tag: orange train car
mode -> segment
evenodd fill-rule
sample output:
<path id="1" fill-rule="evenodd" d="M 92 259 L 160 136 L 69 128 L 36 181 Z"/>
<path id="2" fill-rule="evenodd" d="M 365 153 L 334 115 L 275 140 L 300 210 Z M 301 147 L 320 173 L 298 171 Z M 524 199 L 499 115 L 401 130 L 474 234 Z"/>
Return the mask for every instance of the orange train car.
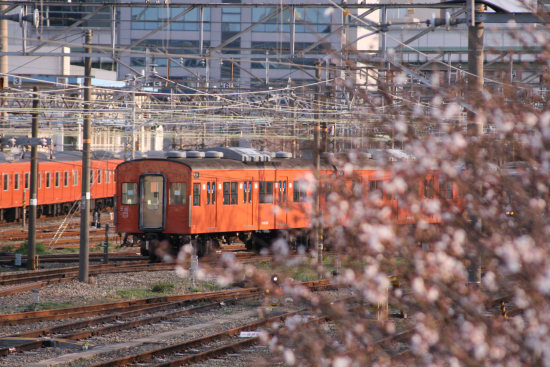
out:
<path id="1" fill-rule="evenodd" d="M 139 243 L 142 253 L 155 257 L 156 247 L 168 241 L 175 251 L 185 243 L 193 243 L 200 255 L 206 253 L 212 245 L 232 242 L 237 239 L 244 242 L 249 249 L 268 242 L 281 233 L 290 234 L 289 238 L 295 238 L 310 225 L 306 214 L 312 205 L 311 196 L 307 187 L 308 177 L 312 175 L 312 161 L 291 158 L 290 154 L 282 152 L 272 155 L 245 148 L 215 148 L 205 152 L 168 152 L 166 158 L 138 159 L 121 163 L 117 168 L 115 224 L 118 233 L 125 233 L 125 238 L 132 237 L 133 243 Z M 389 173 L 375 168 L 366 168 L 358 171 L 358 181 L 361 187 L 382 190 L 383 182 L 390 179 Z M 395 215 L 399 222 L 407 223 L 412 220 L 404 208 L 398 208 L 397 200 L 393 196 L 384 198 L 385 205 L 395 206 Z M 320 175 L 326 177 L 344 174 L 341 170 L 322 159 Z M 435 179 L 435 173 L 427 178 L 426 198 L 430 195 L 430 189 Z M 436 222 L 438 218 L 427 218 Z M 325 198 L 321 198 L 321 208 Z"/>
<path id="2" fill-rule="evenodd" d="M 58 215 L 68 213 L 74 202 L 81 200 L 82 156 L 80 152 L 57 152 L 54 158 L 42 153 L 38 154 L 37 210 L 38 217 L 45 215 Z M 30 152 L 23 157 L 19 155 L 8 155 L 0 152 L 0 221 L 13 221 L 21 219 L 24 212 L 23 208 L 30 205 Z M 110 158 L 106 159 L 94 159 L 90 160 L 91 175 L 90 179 L 91 209 L 97 208 L 112 207 L 115 190 L 115 180 L 114 169 L 122 160 Z"/>

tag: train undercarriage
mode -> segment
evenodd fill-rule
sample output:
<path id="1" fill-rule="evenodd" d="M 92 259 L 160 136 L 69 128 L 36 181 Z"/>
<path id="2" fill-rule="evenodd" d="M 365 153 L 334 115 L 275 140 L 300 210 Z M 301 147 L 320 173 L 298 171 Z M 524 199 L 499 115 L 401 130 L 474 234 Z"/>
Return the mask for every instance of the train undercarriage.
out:
<path id="1" fill-rule="evenodd" d="M 166 255 L 177 256 L 178 251 L 187 244 L 191 244 L 196 255 L 200 257 L 205 256 L 219 249 L 223 246 L 240 243 L 244 245 L 248 251 L 259 251 L 270 246 L 276 239 L 281 238 L 286 240 L 290 247 L 295 248 L 300 245 L 309 246 L 309 234 L 301 230 L 266 230 L 264 231 L 257 231 L 235 232 L 187 235 L 177 234 L 166 234 L 153 232 L 137 234 L 126 234 L 124 237 L 123 245 L 130 246 L 139 246 L 142 256 L 148 256 L 152 260 L 160 260 Z"/>

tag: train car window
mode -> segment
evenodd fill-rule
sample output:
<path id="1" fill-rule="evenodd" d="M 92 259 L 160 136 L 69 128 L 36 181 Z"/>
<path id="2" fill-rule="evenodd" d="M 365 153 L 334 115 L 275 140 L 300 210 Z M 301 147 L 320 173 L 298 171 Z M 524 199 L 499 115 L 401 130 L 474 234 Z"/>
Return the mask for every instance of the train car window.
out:
<path id="1" fill-rule="evenodd" d="M 376 181 L 372 180 L 370 180 L 369 183 L 369 191 L 373 191 L 377 189 L 376 184 L 377 186 Z"/>
<path id="2" fill-rule="evenodd" d="M 223 185 L 223 205 L 229 205 L 230 201 L 230 183 L 228 182 L 224 182 Z"/>
<path id="3" fill-rule="evenodd" d="M 55 173 L 55 187 L 59 187 L 60 185 L 60 173 L 61 172 L 57 171 Z"/>
<path id="4" fill-rule="evenodd" d="M 236 182 L 224 182 L 223 185 L 223 204 L 226 205 L 236 205 L 238 202 L 238 183 Z"/>
<path id="5" fill-rule="evenodd" d="M 247 191 L 248 185 L 247 187 L 247 182 L 244 182 L 242 186 L 243 188 L 243 204 L 246 204 L 247 202 Z"/>
<path id="6" fill-rule="evenodd" d="M 64 171 L 64 187 L 68 187 L 69 185 L 69 173 L 68 171 Z"/>
<path id="7" fill-rule="evenodd" d="M 73 173 L 73 186 L 77 186 L 78 184 L 78 170 L 74 170 Z"/>
<path id="8" fill-rule="evenodd" d="M 3 189 L 4 191 L 8 191 L 9 187 L 9 175 L 7 174 L 3 174 Z"/>
<path id="9" fill-rule="evenodd" d="M 137 183 L 133 183 L 129 182 L 131 183 L 122 183 L 122 190 L 121 203 L 125 205 L 137 204 Z"/>
<path id="10" fill-rule="evenodd" d="M 447 199 L 452 199 L 453 197 L 453 183 L 450 181 L 440 180 L 439 183 L 439 191 L 441 196 Z"/>
<path id="11" fill-rule="evenodd" d="M 103 171 L 99 170 L 97 172 L 97 184 L 101 184 L 102 180 L 102 172 Z"/>
<path id="12" fill-rule="evenodd" d="M 363 190 L 363 188 L 361 182 L 357 180 L 353 180 L 352 185 L 352 189 L 355 196 L 362 196 Z M 330 190 L 326 192 L 328 193 Z M 372 182 L 374 181 L 369 181 Z"/>
<path id="13" fill-rule="evenodd" d="M 46 188 L 50 188 L 51 184 L 51 174 L 50 172 L 46 172 Z"/>
<path id="14" fill-rule="evenodd" d="M 94 181 L 94 176 L 93 171 L 94 170 L 90 169 L 90 185 L 93 185 Z"/>
<path id="15" fill-rule="evenodd" d="M 29 189 L 30 185 L 30 174 L 31 173 L 27 172 L 25 174 L 25 181 L 24 185 L 25 189 Z"/>
<path id="16" fill-rule="evenodd" d="M 286 202 L 287 190 L 287 185 L 286 181 L 279 181 L 278 185 L 279 191 L 279 202 L 281 203 Z"/>
<path id="17" fill-rule="evenodd" d="M 182 182 L 177 182 L 175 183 L 170 183 L 169 196 L 169 204 L 172 205 L 185 205 L 186 203 L 186 183 Z"/>
<path id="18" fill-rule="evenodd" d="M 215 182 L 208 182 L 207 185 L 207 205 L 215 205 L 216 199 L 216 186 Z"/>
<path id="19" fill-rule="evenodd" d="M 236 205 L 238 202 L 238 183 L 236 182 L 231 182 L 231 197 L 230 199 L 231 205 Z"/>
<path id="20" fill-rule="evenodd" d="M 14 176 L 14 190 L 19 190 L 20 173 L 19 175 L 19 173 L 15 173 Z"/>
<path id="21" fill-rule="evenodd" d="M 427 198 L 433 198 L 433 179 L 424 179 L 424 197 Z"/>
<path id="22" fill-rule="evenodd" d="M 424 197 L 427 198 L 433 198 L 434 184 L 433 179 L 424 179 Z"/>
<path id="23" fill-rule="evenodd" d="M 271 181 L 260 181 L 259 186 L 259 203 L 272 203 L 273 201 L 273 182 Z"/>
<path id="24" fill-rule="evenodd" d="M 305 201 L 306 197 L 306 188 L 304 183 L 300 181 L 294 181 L 293 184 L 294 189 L 293 190 L 293 201 L 296 202 L 301 202 Z"/>
<path id="25" fill-rule="evenodd" d="M 211 182 L 211 189 L 212 187 L 211 196 L 211 204 L 214 205 L 215 205 L 216 201 L 216 186 L 215 182 Z"/>
<path id="26" fill-rule="evenodd" d="M 248 184 L 248 203 L 251 203 L 252 201 L 252 181 L 249 181 Z"/>
<path id="27" fill-rule="evenodd" d="M 110 182 L 111 171 L 107 170 L 105 170 L 105 178 L 106 184 L 109 184 Z"/>
<path id="28" fill-rule="evenodd" d="M 194 183 L 193 186 L 193 206 L 200 206 L 200 183 Z"/>
<path id="29" fill-rule="evenodd" d="M 39 173 L 38 176 L 38 188 L 41 189 L 42 185 L 42 173 Z"/>

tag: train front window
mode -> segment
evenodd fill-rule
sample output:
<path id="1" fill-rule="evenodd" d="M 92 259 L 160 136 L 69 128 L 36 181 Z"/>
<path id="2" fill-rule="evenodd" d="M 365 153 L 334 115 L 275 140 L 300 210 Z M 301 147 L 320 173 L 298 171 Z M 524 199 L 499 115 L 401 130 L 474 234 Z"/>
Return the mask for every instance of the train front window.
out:
<path id="1" fill-rule="evenodd" d="M 159 206 L 162 199 L 162 177 L 153 176 L 149 179 L 145 181 L 145 204 L 147 209 L 154 210 L 158 210 Z"/>
<path id="2" fill-rule="evenodd" d="M 122 192 L 121 203 L 125 205 L 137 204 L 137 183 L 122 183 Z"/>
<path id="3" fill-rule="evenodd" d="M 185 205 L 186 203 L 186 183 L 180 182 L 176 182 L 174 183 L 170 183 L 169 196 L 169 204 L 172 205 Z"/>

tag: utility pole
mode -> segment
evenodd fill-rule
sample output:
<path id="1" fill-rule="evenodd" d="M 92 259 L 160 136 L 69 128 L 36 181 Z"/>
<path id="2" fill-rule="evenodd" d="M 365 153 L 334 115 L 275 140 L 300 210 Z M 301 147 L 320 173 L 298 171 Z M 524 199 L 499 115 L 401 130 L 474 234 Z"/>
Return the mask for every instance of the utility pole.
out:
<path id="1" fill-rule="evenodd" d="M 314 143 L 315 165 L 315 178 L 317 182 L 317 191 L 315 197 L 315 211 L 318 216 L 320 216 L 320 192 L 321 188 L 320 177 L 320 167 L 321 145 L 320 137 L 321 125 L 321 100 L 322 88 L 321 83 L 317 84 L 316 97 L 316 111 L 315 115 L 316 119 L 316 123 L 314 133 Z M 317 250 L 317 257 L 318 265 L 322 265 L 322 258 L 323 244 L 320 238 L 320 227 L 318 223 L 313 227 L 314 244 Z M 316 61 L 315 66 L 316 80 L 321 81 L 321 63 Z"/>
<path id="2" fill-rule="evenodd" d="M 0 90 L 4 90 L 9 87 L 8 80 L 8 56 L 3 54 L 0 58 Z M 4 53 L 8 53 L 8 19 L 0 19 L 0 52 Z M 0 126 L 8 127 L 8 112 L 1 112 L 1 121 Z M 0 11 L 3 15 L 8 9 L 7 2 L 3 2 L 4 4 L 0 5 Z M 6 104 L 5 98 L 2 98 L 1 104 L 3 108 Z"/>
<path id="3" fill-rule="evenodd" d="M 469 73 L 467 78 L 468 84 L 468 102 L 472 107 L 480 102 L 484 83 L 484 23 L 479 22 L 475 23 L 475 14 L 476 10 L 480 10 L 479 7 L 483 10 L 484 5 L 480 5 L 476 6 L 475 0 L 468 0 L 467 4 L 468 24 L 468 69 Z M 475 113 L 468 111 L 467 131 L 469 136 L 475 136 L 483 133 L 483 123 L 476 120 Z"/>
<path id="4" fill-rule="evenodd" d="M 29 204 L 29 221 L 28 238 L 27 269 L 32 270 L 36 270 L 36 264 L 35 260 L 36 252 L 36 227 L 37 205 L 37 186 L 38 170 L 37 147 L 34 143 L 31 146 L 31 168 Z M 34 89 L 32 123 L 32 138 L 38 138 L 39 112 L 39 88 L 35 86 Z"/>
<path id="5" fill-rule="evenodd" d="M 85 64 L 84 101 L 85 99 L 83 122 L 83 142 L 82 165 L 82 185 L 80 239 L 79 274 L 79 281 L 84 282 L 88 282 L 89 270 L 89 213 L 90 197 L 90 162 L 91 140 L 91 82 L 92 60 L 91 56 L 85 57 Z M 90 46 L 92 42 L 92 30 L 87 30 L 86 35 L 86 51 L 90 56 L 92 51 Z"/>
<path id="6" fill-rule="evenodd" d="M 468 0 L 466 12 L 468 16 L 468 72 L 468 103 L 473 107 L 477 107 L 481 105 L 482 92 L 484 81 L 484 72 L 483 68 L 484 56 L 484 47 L 483 43 L 484 31 L 484 23 L 475 22 L 476 10 L 484 11 L 484 5 L 476 5 L 476 0 Z M 468 270 L 468 282 L 471 284 L 480 284 L 481 280 L 481 250 L 479 247 L 477 253 L 472 253 Z M 480 121 L 476 121 L 476 114 L 470 110 L 467 117 L 467 134 L 470 140 L 483 134 L 483 123 Z M 476 232 L 481 232 L 481 222 L 479 217 L 474 213 L 469 213 L 469 219 Z M 473 170 L 476 162 L 472 162 L 472 156 L 465 160 L 468 167 Z"/>

